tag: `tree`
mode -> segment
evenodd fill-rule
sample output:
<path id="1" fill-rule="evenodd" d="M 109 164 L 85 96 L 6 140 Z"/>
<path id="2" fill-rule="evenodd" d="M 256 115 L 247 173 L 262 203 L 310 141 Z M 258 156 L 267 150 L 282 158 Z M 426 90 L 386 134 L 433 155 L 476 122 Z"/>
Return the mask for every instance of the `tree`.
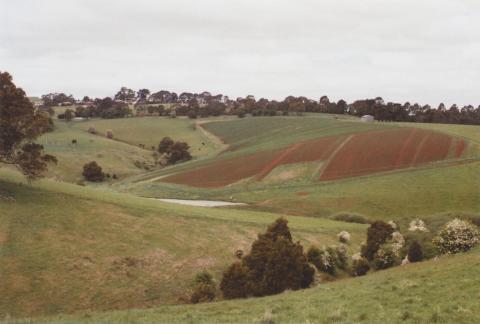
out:
<path id="1" fill-rule="evenodd" d="M 146 89 L 140 89 L 139 91 L 138 89 L 137 95 L 140 100 L 146 100 L 148 97 L 150 93 L 150 90 Z"/>
<path id="2" fill-rule="evenodd" d="M 220 288 L 223 294 L 224 298 L 228 299 L 241 298 L 245 298 L 250 296 L 251 294 L 249 287 L 250 278 L 249 277 L 249 269 L 246 265 L 241 262 L 235 262 L 224 272 L 220 286 Z"/>
<path id="3" fill-rule="evenodd" d="M 63 93 L 48 93 L 50 94 L 42 95 L 42 100 L 44 105 L 49 107 L 54 106 L 73 105 L 75 102 L 75 98 L 71 95 L 67 95 Z"/>
<path id="4" fill-rule="evenodd" d="M 105 179 L 105 175 L 102 170 L 102 169 L 96 162 L 95 160 L 84 165 L 82 174 L 87 181 L 97 182 L 101 182 Z"/>
<path id="5" fill-rule="evenodd" d="M 64 114 L 64 117 L 65 121 L 70 122 L 74 117 L 75 116 L 73 111 L 71 109 L 67 109 Z"/>
<path id="6" fill-rule="evenodd" d="M 164 137 L 160 142 L 159 146 L 158 147 L 158 151 L 160 154 L 164 154 L 168 152 L 169 148 L 174 144 L 174 141 L 169 137 Z"/>
<path id="7" fill-rule="evenodd" d="M 168 164 L 174 164 L 178 162 L 189 161 L 187 160 L 193 159 L 189 151 L 190 147 L 186 142 L 178 142 L 180 141 L 175 142 L 169 137 L 164 137 L 161 141 L 158 147 L 158 152 L 165 155 Z"/>
<path id="8" fill-rule="evenodd" d="M 237 111 L 237 116 L 240 118 L 244 118 L 246 114 L 245 109 L 241 108 L 240 107 Z"/>
<path id="9" fill-rule="evenodd" d="M 189 151 L 190 147 L 189 146 L 186 142 L 175 142 L 169 149 L 167 152 L 167 160 L 168 164 L 174 164 L 178 162 L 182 162 L 187 161 L 192 159 L 192 157 Z"/>
<path id="10" fill-rule="evenodd" d="M 370 225 L 367 231 L 367 243 L 365 248 L 362 254 L 367 260 L 372 261 L 375 255 L 379 249 L 381 245 L 388 241 L 387 240 L 391 239 L 394 230 L 391 225 L 382 221 L 376 221 Z"/>
<path id="11" fill-rule="evenodd" d="M 42 176 L 47 169 L 49 162 L 56 163 L 56 159 L 53 155 L 44 154 L 44 149 L 42 145 L 33 142 L 37 137 L 51 129 L 51 120 L 49 116 L 43 113 L 36 111 L 24 91 L 13 83 L 11 75 L 7 72 L 0 72 L 0 162 L 16 166 L 30 181 Z"/>
<path id="12" fill-rule="evenodd" d="M 114 98 L 115 100 L 119 100 L 123 101 L 132 100 L 135 98 L 135 91 L 126 87 L 122 87 L 115 95 Z"/>
<path id="13" fill-rule="evenodd" d="M 288 226 L 288 222 L 284 218 L 279 218 L 272 224 L 268 228 L 265 234 L 259 234 L 257 239 L 252 245 L 251 252 L 240 261 L 231 265 L 224 274 L 221 284 L 221 288 L 225 298 L 230 298 L 252 296 L 262 296 L 276 294 L 288 289 L 295 290 L 308 287 L 312 283 L 314 274 L 314 270 L 309 264 L 303 252 L 303 247 L 298 243 L 293 242 Z"/>

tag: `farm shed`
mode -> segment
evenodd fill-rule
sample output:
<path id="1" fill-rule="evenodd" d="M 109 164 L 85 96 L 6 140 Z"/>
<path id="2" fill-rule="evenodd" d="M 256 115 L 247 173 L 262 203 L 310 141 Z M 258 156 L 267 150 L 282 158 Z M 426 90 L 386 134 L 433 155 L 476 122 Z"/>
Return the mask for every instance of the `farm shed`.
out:
<path id="1" fill-rule="evenodd" d="M 374 121 L 374 117 L 370 115 L 364 115 L 361 117 L 361 121 L 364 122 L 372 122 Z"/>

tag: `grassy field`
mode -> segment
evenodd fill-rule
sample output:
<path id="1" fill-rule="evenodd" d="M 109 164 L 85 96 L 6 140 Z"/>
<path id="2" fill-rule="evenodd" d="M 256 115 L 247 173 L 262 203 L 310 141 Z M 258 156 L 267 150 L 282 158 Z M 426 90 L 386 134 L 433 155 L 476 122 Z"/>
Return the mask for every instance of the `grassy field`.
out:
<path id="1" fill-rule="evenodd" d="M 169 119 L 158 117 L 143 117 L 145 118 L 105 120 L 73 121 L 68 123 L 61 121 L 55 120 L 55 130 L 40 137 L 37 141 L 44 145 L 46 152 L 55 155 L 59 162 L 57 166 L 52 166 L 49 176 L 62 181 L 75 182 L 82 179 L 81 173 L 84 164 L 93 161 L 97 161 L 107 173 L 116 174 L 120 179 L 146 173 L 145 168 L 136 166 L 136 161 L 154 168 L 154 161 L 151 148 L 152 144 L 155 148 L 164 136 L 169 136 L 176 140 L 186 141 L 192 147 L 191 151 L 194 159 L 215 155 L 224 148 L 223 143 L 206 132 L 193 121 L 186 119 Z M 112 130 L 115 136 L 114 140 L 109 139 L 104 136 L 106 130 Z M 99 135 L 94 135 L 86 132 L 91 125 L 97 129 Z M 144 144 L 146 148 L 141 148 L 138 144 Z M 72 140 L 76 140 L 77 144 L 72 144 Z"/>
<path id="2" fill-rule="evenodd" d="M 44 145 L 46 152 L 57 157 L 58 161 L 58 165 L 51 167 L 49 176 L 56 178 L 58 180 L 72 182 L 82 179 L 83 165 L 91 161 L 97 161 L 102 167 L 104 172 L 115 174 L 121 178 L 146 172 L 134 165 L 134 161 L 148 162 L 153 163 L 153 159 L 151 151 L 146 150 L 117 141 L 111 140 L 101 136 L 92 135 L 78 127 L 79 123 L 75 122 L 67 123 L 60 121 L 55 121 L 55 131 L 46 134 L 39 138 L 38 142 Z M 72 144 L 72 140 L 76 140 L 77 144 Z"/>
<path id="3" fill-rule="evenodd" d="M 77 124 L 77 128 L 87 131 L 89 127 L 93 127 L 101 134 L 105 134 L 106 130 L 112 130 L 116 139 L 123 142 L 136 146 L 143 144 L 146 148 L 150 150 L 152 146 L 157 147 L 163 137 L 168 136 L 175 140 L 187 142 L 190 146 L 192 155 L 197 158 L 211 155 L 219 152 L 223 147 L 220 142 L 215 142 L 202 131 L 201 127 L 197 125 L 197 121 L 192 119 L 182 118 L 171 119 L 166 117 L 137 117 L 133 119 L 127 118 L 103 120 L 99 119 L 95 120 L 91 120 Z"/>
<path id="4" fill-rule="evenodd" d="M 165 306 L 147 310 L 135 310 L 100 313 L 87 313 L 70 316 L 56 317 L 34 320 L 38 323 L 210 323 L 376 323 L 478 323 L 480 319 L 480 311 L 478 307 L 480 280 L 478 273 L 480 266 L 480 249 L 478 248 L 468 253 L 454 256 L 445 256 L 436 261 L 429 261 L 377 272 L 363 277 L 323 284 L 313 288 L 297 292 L 288 292 L 276 296 L 243 300 L 237 300 L 186 306 Z M 26 320 L 17 323 L 30 323 Z"/>
<path id="5" fill-rule="evenodd" d="M 424 123 L 393 123 L 396 125 L 408 127 L 416 127 L 426 129 L 434 130 L 450 134 L 456 136 L 463 137 L 480 145 L 480 135 L 479 126 L 473 125 L 444 124 Z"/>
<path id="6" fill-rule="evenodd" d="M 143 196 L 163 198 L 175 197 L 187 199 L 201 199 L 224 200 L 250 203 L 252 209 L 283 213 L 293 215 L 300 215 L 316 217 L 328 217 L 335 213 L 344 212 L 360 213 L 371 219 L 411 219 L 417 217 L 426 217 L 432 214 L 454 211 L 480 212 L 480 161 L 457 165 L 446 165 L 439 167 L 417 168 L 377 175 L 313 184 L 305 182 L 278 185 L 277 183 L 247 184 L 240 186 L 218 189 L 202 189 L 170 184 L 148 183 L 127 191 Z"/>
<path id="7" fill-rule="evenodd" d="M 20 179 L 4 169 L 0 174 L 1 178 L 9 180 L 0 182 L 1 197 L 12 197 L 8 200 L 0 199 L 0 263 L 2 267 L 0 286 L 0 314 L 14 317 L 66 313 L 84 310 L 106 310 L 150 307 L 158 305 L 175 303 L 190 291 L 194 274 L 205 269 L 211 271 L 218 281 L 225 267 L 235 260 L 234 253 L 237 249 L 247 250 L 258 233 L 279 216 L 275 214 L 231 209 L 217 209 L 197 208 L 164 203 L 149 199 L 45 180 L 36 183 L 34 187 L 23 184 L 13 184 Z M 356 251 L 364 235 L 365 225 L 353 224 L 313 218 L 288 217 L 295 239 L 304 243 L 307 247 L 311 244 L 331 244 L 336 242 L 336 234 L 342 230 L 352 232 L 351 252 Z"/>

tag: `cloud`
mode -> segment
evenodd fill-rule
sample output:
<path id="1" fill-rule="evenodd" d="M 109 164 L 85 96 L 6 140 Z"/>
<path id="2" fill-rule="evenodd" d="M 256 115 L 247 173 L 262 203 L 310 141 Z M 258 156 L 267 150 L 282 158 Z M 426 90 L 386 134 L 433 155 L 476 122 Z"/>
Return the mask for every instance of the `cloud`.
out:
<path id="1" fill-rule="evenodd" d="M 202 0 L 131 1 L 55 0 L 0 0 L 3 13 L 0 23 L 0 69 L 12 72 L 16 82 L 33 95 L 54 91 L 62 91 L 76 95 L 106 96 L 112 94 L 122 85 L 138 88 L 220 92 L 234 97 L 248 94 L 279 99 L 291 94 L 318 98 L 325 93 L 337 100 L 382 96 L 387 100 L 437 104 L 441 102 L 463 104 L 480 104 L 480 92 L 476 85 L 480 72 L 480 2 L 472 0 L 362 0 L 287 1 L 283 0 Z"/>

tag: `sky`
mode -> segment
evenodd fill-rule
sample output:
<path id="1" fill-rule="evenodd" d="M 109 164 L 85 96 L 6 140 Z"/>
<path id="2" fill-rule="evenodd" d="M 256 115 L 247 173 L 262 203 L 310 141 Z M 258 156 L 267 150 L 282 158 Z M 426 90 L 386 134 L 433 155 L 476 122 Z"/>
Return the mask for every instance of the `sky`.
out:
<path id="1" fill-rule="evenodd" d="M 258 0 L 137 0 L 133 1 L 115 0 L 0 0 L 0 71 L 7 71 L 13 75 L 15 83 L 33 97 L 50 92 L 64 92 L 81 98 L 85 95 L 96 97 L 112 96 L 121 86 L 140 89 L 200 92 L 205 90 L 234 97 L 252 94 L 257 98 L 282 99 L 289 95 L 304 96 L 317 100 L 325 94 L 332 100 L 353 100 L 380 96 L 389 101 L 437 105 L 441 102 L 450 105 L 480 104 L 480 0 Z"/>

